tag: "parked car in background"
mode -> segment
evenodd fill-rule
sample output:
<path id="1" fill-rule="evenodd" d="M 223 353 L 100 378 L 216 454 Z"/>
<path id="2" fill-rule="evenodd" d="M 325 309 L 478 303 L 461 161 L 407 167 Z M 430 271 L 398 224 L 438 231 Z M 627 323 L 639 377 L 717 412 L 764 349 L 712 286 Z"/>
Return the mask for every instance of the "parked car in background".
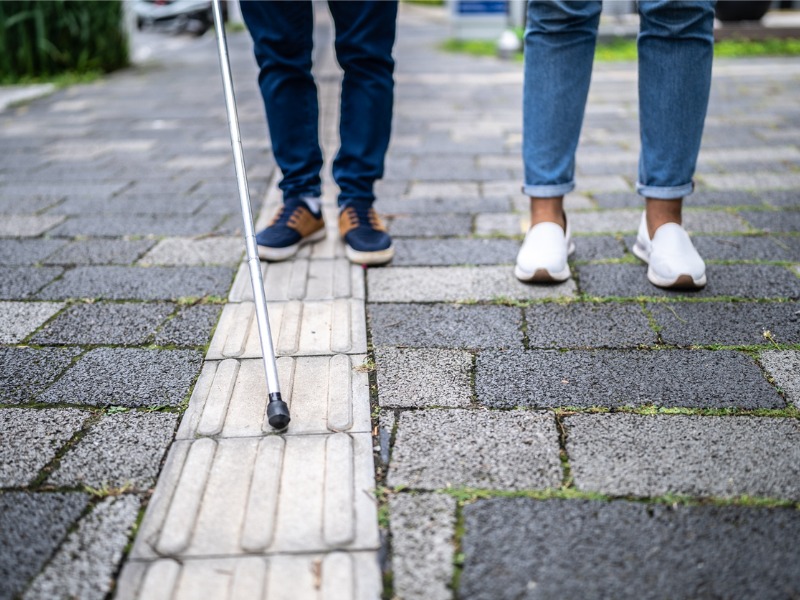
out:
<path id="1" fill-rule="evenodd" d="M 172 32 L 186 32 L 201 36 L 213 25 L 212 1 L 208 0 L 134 0 L 133 9 L 138 29 L 155 29 Z M 224 21 L 227 17 L 227 3 L 222 0 L 221 5 Z"/>

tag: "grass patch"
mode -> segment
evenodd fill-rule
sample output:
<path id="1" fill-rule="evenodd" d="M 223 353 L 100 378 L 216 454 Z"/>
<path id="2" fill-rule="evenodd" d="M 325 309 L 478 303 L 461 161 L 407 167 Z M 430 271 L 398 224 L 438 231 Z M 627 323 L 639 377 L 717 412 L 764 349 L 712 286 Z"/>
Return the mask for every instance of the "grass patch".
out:
<path id="1" fill-rule="evenodd" d="M 716 43 L 714 53 L 716 58 L 731 58 L 769 56 L 800 56 L 800 39 L 768 39 L 755 41 L 745 40 L 723 40 Z M 595 61 L 604 62 L 636 61 L 637 57 L 636 39 L 620 38 L 615 38 L 597 44 L 595 55 Z M 467 54 L 475 56 L 497 56 L 497 48 L 495 40 L 465 40 L 449 39 L 442 44 L 441 48 L 446 51 Z M 520 52 L 515 54 L 515 60 L 521 61 L 524 54 Z"/>
<path id="2" fill-rule="evenodd" d="M 23 76 L 17 77 L 10 75 L 6 75 L 0 78 L 0 85 L 30 85 L 50 83 L 54 85 L 56 89 L 60 89 L 79 84 L 87 84 L 95 82 L 103 76 L 102 72 L 98 70 L 84 72 L 67 72 L 49 76 L 44 75 L 38 76 Z"/>

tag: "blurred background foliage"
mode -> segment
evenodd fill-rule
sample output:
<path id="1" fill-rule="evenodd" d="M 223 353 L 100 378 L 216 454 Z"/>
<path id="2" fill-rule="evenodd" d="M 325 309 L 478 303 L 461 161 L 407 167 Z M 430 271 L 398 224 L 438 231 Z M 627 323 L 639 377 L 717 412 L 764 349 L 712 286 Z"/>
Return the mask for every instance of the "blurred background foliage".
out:
<path id="1" fill-rule="evenodd" d="M 128 43 L 124 25 L 124 9 L 120 0 L 0 0 L 0 83 L 6 84 L 42 80 L 69 73 L 76 75 L 111 71 L 127 65 L 129 60 Z"/>

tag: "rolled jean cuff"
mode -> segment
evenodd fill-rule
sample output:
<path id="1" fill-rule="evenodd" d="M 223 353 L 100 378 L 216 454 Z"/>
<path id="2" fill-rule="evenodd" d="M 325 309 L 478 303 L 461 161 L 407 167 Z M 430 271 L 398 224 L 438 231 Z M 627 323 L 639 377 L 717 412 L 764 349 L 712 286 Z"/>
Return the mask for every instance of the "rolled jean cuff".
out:
<path id="1" fill-rule="evenodd" d="M 648 186 L 637 182 L 636 186 L 636 190 L 638 194 L 646 198 L 666 200 L 678 200 L 691 194 L 694 189 L 694 184 L 691 180 L 690 182 L 679 186 L 668 187 Z"/>
<path id="2" fill-rule="evenodd" d="M 571 181 L 563 184 L 545 185 L 524 185 L 522 189 L 523 193 L 533 198 L 554 198 L 563 196 L 575 189 L 575 181 Z"/>

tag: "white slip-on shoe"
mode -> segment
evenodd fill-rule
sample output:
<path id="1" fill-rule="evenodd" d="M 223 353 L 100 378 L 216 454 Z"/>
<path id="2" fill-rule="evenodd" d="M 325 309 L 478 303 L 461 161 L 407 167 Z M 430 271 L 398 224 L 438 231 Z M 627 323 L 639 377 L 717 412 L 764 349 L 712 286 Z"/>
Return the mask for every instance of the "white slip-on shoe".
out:
<path id="1" fill-rule="evenodd" d="M 560 282 L 569 279 L 571 272 L 566 258 L 575 250 L 574 244 L 571 240 L 570 224 L 567 220 L 566 231 L 557 223 L 545 222 L 535 225 L 529 229 L 517 256 L 514 274 L 521 282 Z"/>
<path id="2" fill-rule="evenodd" d="M 651 240 L 648 231 L 645 214 L 643 214 L 633 251 L 636 256 L 648 264 L 647 276 L 649 281 L 658 287 L 687 289 L 700 288 L 706 285 L 705 263 L 695 248 L 689 236 L 682 226 L 675 223 L 667 223 L 659 227 Z"/>

